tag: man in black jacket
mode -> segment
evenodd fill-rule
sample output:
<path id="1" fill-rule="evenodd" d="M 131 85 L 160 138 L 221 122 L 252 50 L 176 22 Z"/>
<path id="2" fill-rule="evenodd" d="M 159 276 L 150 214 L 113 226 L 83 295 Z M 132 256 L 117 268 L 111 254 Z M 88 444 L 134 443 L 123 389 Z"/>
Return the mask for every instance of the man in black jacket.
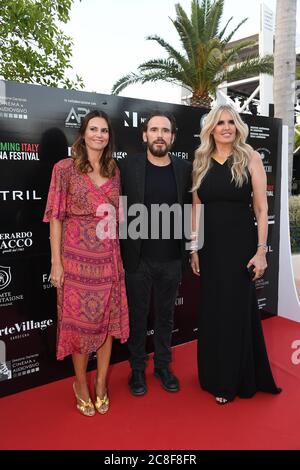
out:
<path id="1" fill-rule="evenodd" d="M 175 303 L 178 287 L 181 279 L 182 267 L 186 259 L 186 254 L 183 224 L 180 213 L 183 218 L 183 205 L 191 202 L 191 163 L 169 155 L 176 133 L 176 122 L 172 115 L 160 111 L 148 116 L 143 125 L 143 140 L 147 148 L 146 154 L 129 157 L 119 163 L 122 186 L 122 195 L 127 197 L 127 229 L 126 236 L 121 242 L 123 261 L 126 274 L 126 281 L 130 315 L 130 337 L 128 343 L 132 372 L 129 382 L 130 391 L 135 395 L 144 395 L 147 390 L 145 377 L 147 322 L 151 293 L 153 286 L 155 312 L 154 333 L 154 356 L 155 376 L 159 378 L 164 389 L 171 392 L 179 391 L 179 382 L 169 367 L 171 360 L 171 341 Z M 160 208 L 161 214 L 156 211 Z"/>

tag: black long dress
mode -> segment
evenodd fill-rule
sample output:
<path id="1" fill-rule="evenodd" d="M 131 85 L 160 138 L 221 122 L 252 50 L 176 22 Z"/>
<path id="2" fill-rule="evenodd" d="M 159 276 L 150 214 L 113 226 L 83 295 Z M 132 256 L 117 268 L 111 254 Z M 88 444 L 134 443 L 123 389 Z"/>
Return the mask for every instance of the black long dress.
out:
<path id="1" fill-rule="evenodd" d="M 250 176 L 240 189 L 236 187 L 230 171 L 231 157 L 223 165 L 212 159 L 211 167 L 198 190 L 198 195 L 204 206 L 204 244 L 200 252 L 200 305 L 198 327 L 198 364 L 199 380 L 202 388 L 217 396 L 224 397 L 231 401 L 237 396 L 247 398 L 253 396 L 258 390 L 273 393 L 279 392 L 273 378 L 266 350 L 257 303 L 254 283 L 250 279 L 246 266 L 256 251 L 257 239 L 257 232 L 251 207 L 251 197 L 252 189 Z"/>

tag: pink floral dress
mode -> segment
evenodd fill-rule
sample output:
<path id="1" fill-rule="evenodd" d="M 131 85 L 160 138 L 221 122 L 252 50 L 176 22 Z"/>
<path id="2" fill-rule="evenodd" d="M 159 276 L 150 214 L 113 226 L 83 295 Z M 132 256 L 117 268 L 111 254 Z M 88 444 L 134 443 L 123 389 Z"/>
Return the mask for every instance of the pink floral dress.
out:
<path id="1" fill-rule="evenodd" d="M 113 177 L 99 187 L 95 184 L 87 174 L 82 174 L 75 168 L 73 159 L 67 158 L 54 165 L 43 222 L 49 222 L 53 217 L 63 222 L 62 239 L 62 258 L 64 270 L 64 284 L 62 288 L 57 290 L 58 325 L 57 346 L 57 358 L 62 359 L 66 356 L 76 352 L 86 354 L 96 351 L 104 342 L 108 334 L 119 339 L 123 343 L 128 339 L 129 329 L 128 308 L 125 287 L 124 271 L 120 254 L 120 249 L 118 235 L 118 216 L 120 185 L 119 169 Z M 99 238 L 99 225 L 109 218 L 116 233 L 116 237 Z M 104 210 L 103 208 L 110 207 L 112 212 Z M 110 206 L 101 206 L 103 203 Z M 115 217 L 112 215 L 115 210 Z"/>

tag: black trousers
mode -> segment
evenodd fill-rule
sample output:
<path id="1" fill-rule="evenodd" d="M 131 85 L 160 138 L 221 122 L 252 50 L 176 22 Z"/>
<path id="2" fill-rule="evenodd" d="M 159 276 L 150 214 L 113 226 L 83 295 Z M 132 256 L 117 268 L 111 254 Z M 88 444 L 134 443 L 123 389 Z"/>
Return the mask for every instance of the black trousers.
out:
<path id="1" fill-rule="evenodd" d="M 153 294 L 155 319 L 154 322 L 154 366 L 157 368 L 166 368 L 171 361 L 171 340 L 173 325 L 174 309 L 178 288 L 182 273 L 181 259 L 163 262 L 153 261 L 143 258 L 135 272 L 126 272 L 126 280 L 130 319 L 130 336 L 128 342 L 128 346 L 130 354 L 130 364 L 133 369 L 144 370 L 147 357 L 146 350 L 147 324 L 152 288 L 153 286 Z"/>

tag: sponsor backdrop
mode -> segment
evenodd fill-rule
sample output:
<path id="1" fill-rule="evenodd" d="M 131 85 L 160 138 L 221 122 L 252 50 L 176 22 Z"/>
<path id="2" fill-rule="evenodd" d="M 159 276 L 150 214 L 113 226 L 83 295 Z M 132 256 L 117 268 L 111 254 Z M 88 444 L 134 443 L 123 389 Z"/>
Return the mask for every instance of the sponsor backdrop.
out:
<path id="1" fill-rule="evenodd" d="M 174 113 L 179 129 L 173 152 L 179 158 L 192 160 L 195 149 L 199 143 L 199 130 L 205 110 L 176 105 L 90 93 L 55 89 L 32 85 L 22 85 L 11 82 L 0 82 L 0 199 L 1 209 L 0 256 L 0 397 L 5 395 L 46 383 L 73 374 L 70 358 L 57 362 L 55 356 L 56 316 L 56 293 L 50 282 L 49 225 L 42 222 L 52 167 L 54 163 L 70 154 L 70 146 L 74 140 L 82 118 L 93 108 L 105 110 L 111 118 L 116 136 L 116 159 L 130 158 L 133 154 L 143 151 L 140 126 L 148 113 L 155 109 L 164 110 Z M 275 119 L 243 115 L 250 129 L 249 142 L 261 154 L 268 176 L 269 222 L 269 268 L 265 276 L 257 284 L 258 301 L 263 315 L 277 315 L 278 249 L 280 177 L 279 172 L 280 122 Z M 196 335 L 196 313 L 198 306 L 198 279 L 187 271 L 180 286 L 176 302 L 173 344 L 178 344 L 194 339 Z M 112 362 L 116 362 L 127 358 L 126 344 L 121 346 L 117 340 L 113 347 Z M 148 336 L 148 351 L 152 351 L 153 322 L 150 314 Z M 91 355 L 89 369 L 95 368 L 95 357 Z M 234 249 L 235 239 L 232 244 L 228 249 Z"/>

